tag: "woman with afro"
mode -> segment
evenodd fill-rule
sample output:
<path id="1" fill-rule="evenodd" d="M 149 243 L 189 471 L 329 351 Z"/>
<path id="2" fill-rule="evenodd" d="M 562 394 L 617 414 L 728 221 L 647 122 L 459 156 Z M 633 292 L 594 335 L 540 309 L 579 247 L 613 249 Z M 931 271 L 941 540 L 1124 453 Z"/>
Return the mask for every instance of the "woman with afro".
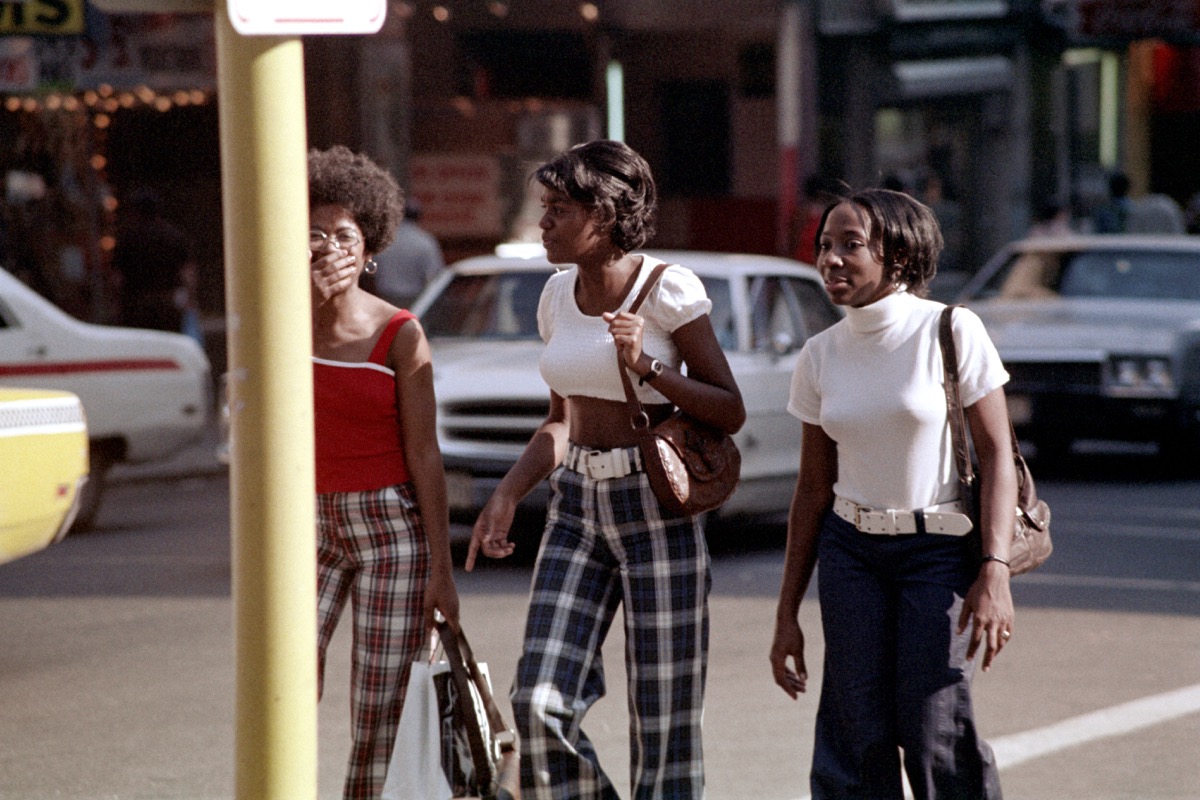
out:
<path id="1" fill-rule="evenodd" d="M 444 467 L 435 432 L 435 402 L 429 346 L 419 322 L 410 314 L 359 288 L 360 274 L 373 271 L 373 257 L 388 245 L 404 211 L 401 193 L 393 177 L 368 158 L 339 146 L 310 152 L 308 159 L 315 411 L 318 542 L 318 685 L 323 688 L 326 649 L 348 598 L 353 611 L 352 704 L 352 745 L 344 793 L 346 800 L 381 796 L 410 672 L 438 610 L 457 628 L 458 599 L 452 574 Z"/>

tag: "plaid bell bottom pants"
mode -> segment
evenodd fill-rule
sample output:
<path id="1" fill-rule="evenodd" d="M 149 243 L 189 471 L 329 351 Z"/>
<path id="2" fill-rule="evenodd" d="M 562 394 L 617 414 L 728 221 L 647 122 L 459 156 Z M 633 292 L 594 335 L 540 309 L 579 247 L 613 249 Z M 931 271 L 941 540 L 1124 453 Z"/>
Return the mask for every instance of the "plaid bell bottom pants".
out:
<path id="1" fill-rule="evenodd" d="M 348 599 L 353 612 L 351 697 L 352 741 L 344 790 L 344 800 L 373 800 L 382 794 L 412 665 L 423 644 L 423 603 L 430 567 L 427 542 L 411 483 L 368 491 L 320 494 L 317 499 L 318 543 L 318 651 L 319 691 L 323 689 L 326 650 Z"/>
<path id="2" fill-rule="evenodd" d="M 523 648 L 511 697 L 521 741 L 522 792 L 526 800 L 615 800 L 618 796 L 580 724 L 588 709 L 606 693 L 601 648 L 619 606 L 624 608 L 629 703 L 632 796 L 635 800 L 701 798 L 704 793 L 701 728 L 709 630 L 707 600 L 711 582 L 708 552 L 700 526 L 691 518 L 665 518 L 644 474 L 597 481 L 561 467 L 550 476 L 552 496 L 544 538 L 535 568 Z"/>

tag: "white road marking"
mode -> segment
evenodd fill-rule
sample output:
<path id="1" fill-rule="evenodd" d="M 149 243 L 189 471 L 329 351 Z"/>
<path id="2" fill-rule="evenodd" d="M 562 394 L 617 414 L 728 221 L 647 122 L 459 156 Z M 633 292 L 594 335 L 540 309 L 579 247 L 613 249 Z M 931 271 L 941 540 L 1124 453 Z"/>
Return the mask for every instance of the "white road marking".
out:
<path id="1" fill-rule="evenodd" d="M 1120 704 L 1071 718 L 1039 728 L 990 740 L 999 768 L 1004 769 L 1059 751 L 1101 739 L 1119 736 L 1179 718 L 1200 711 L 1200 683 L 1184 688 Z M 797 800 L 811 800 L 811 795 L 805 795 Z M 912 797 L 906 788 L 906 797 Z"/>
<path id="2" fill-rule="evenodd" d="M 1078 716 L 1040 728 L 999 738 L 991 742 L 1000 768 L 1010 767 L 1041 756 L 1100 739 L 1122 735 L 1176 719 L 1200 711 L 1200 683 L 1188 687 L 1128 702 Z"/>
<path id="3" fill-rule="evenodd" d="M 1059 575 L 1051 573 L 1034 573 L 1030 572 L 1013 580 L 1022 583 L 1088 588 L 1178 592 L 1200 592 L 1200 581 L 1180 581 L 1160 579 L 1122 578 L 1105 576 Z"/>

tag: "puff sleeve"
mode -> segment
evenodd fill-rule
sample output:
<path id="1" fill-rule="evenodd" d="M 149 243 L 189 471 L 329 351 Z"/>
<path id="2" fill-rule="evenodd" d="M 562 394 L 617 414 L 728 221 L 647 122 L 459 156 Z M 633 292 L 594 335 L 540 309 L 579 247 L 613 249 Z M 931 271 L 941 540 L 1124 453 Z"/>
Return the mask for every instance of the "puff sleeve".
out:
<path id="1" fill-rule="evenodd" d="M 539 335 L 545 343 L 550 341 L 554 331 L 554 325 L 557 311 L 560 306 L 559 298 L 565 286 L 570 287 L 574 285 L 574 270 L 567 270 L 554 272 L 549 278 L 544 286 L 540 296 L 537 311 L 537 322 Z"/>
<path id="2" fill-rule="evenodd" d="M 664 331 L 671 332 L 711 311 L 712 303 L 701 280 L 688 268 L 671 264 L 663 274 L 653 295 L 646 301 L 645 312 L 647 317 L 653 319 Z"/>

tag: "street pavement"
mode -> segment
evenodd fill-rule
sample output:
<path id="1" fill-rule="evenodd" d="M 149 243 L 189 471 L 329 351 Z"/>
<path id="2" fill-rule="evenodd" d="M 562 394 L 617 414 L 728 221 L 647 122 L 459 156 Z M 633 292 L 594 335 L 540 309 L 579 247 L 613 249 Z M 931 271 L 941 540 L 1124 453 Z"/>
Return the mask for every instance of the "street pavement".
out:
<path id="1" fill-rule="evenodd" d="M 176 457 L 156 464 L 114 467 L 106 530 L 65 542 L 0 574 L 3 641 L 22 643 L 0 661 L 0 800 L 205 800 L 229 797 L 232 668 L 225 484 L 215 430 Z M 1198 800 L 1200 769 L 1195 756 L 1200 727 L 1200 585 L 1196 577 L 1200 514 L 1194 506 L 1196 482 L 1132 485 L 1100 480 L 1041 485 L 1056 514 L 1056 556 L 1047 567 L 1013 582 L 1019 612 L 1015 638 L 991 672 L 977 676 L 975 695 L 981 729 L 997 751 L 1009 800 Z M 803 800 L 823 648 L 815 600 L 807 601 L 801 613 L 809 643 L 810 694 L 793 703 L 771 684 L 766 662 L 773 600 L 781 571 L 781 549 L 768 543 L 755 548 L 723 547 L 714 558 L 712 646 L 705 723 L 709 798 L 740 800 Z M 529 578 L 527 562 L 487 564 L 473 575 L 458 573 L 465 623 L 476 651 L 488 660 L 501 702 L 515 666 Z M 604 648 L 609 695 L 589 713 L 585 725 L 618 788 L 628 783 L 622 631 L 617 625 Z M 346 752 L 348 635 L 343 624 L 331 652 L 326 698 L 321 705 L 320 798 L 335 799 Z M 45 584 L 75 580 L 80 589 L 46 590 Z M 168 485 L 174 502 L 161 503 Z"/>

